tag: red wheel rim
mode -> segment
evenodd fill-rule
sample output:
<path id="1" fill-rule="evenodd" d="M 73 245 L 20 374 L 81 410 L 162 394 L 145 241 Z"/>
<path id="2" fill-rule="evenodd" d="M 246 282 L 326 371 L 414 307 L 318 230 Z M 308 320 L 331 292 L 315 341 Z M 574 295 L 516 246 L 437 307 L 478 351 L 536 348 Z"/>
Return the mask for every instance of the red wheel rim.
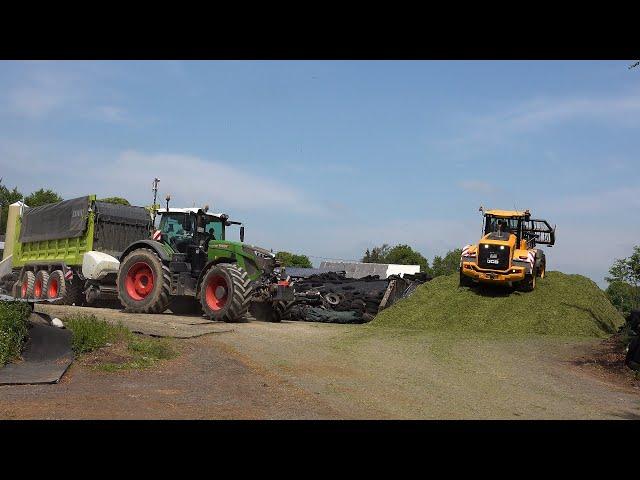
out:
<path id="1" fill-rule="evenodd" d="M 58 296 L 59 288 L 58 280 L 57 279 L 53 279 L 49 281 L 48 292 L 48 298 L 55 298 Z"/>
<path id="2" fill-rule="evenodd" d="M 42 281 L 41 279 L 37 279 L 34 286 L 34 297 L 36 298 L 40 298 L 42 294 Z"/>
<path id="3" fill-rule="evenodd" d="M 208 307 L 214 310 L 220 310 L 224 307 L 228 299 L 228 286 L 224 277 L 220 275 L 214 275 L 209 278 L 205 291 L 205 299 Z"/>
<path id="4" fill-rule="evenodd" d="M 27 294 L 28 286 L 28 280 L 26 277 L 23 281 L 21 289 L 21 294 L 22 298 L 26 298 Z"/>
<path id="5" fill-rule="evenodd" d="M 149 295 L 153 291 L 155 278 L 153 272 L 148 264 L 144 262 L 137 262 L 131 266 L 127 272 L 125 279 L 125 288 L 128 295 L 133 299 L 137 301 L 141 301 Z"/>

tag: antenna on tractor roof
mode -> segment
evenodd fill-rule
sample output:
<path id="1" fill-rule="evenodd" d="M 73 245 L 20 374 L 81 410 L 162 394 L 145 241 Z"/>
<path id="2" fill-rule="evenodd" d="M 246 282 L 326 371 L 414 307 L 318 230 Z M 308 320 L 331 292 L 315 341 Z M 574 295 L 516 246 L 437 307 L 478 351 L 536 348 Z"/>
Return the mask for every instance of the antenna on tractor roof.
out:
<path id="1" fill-rule="evenodd" d="M 153 218 L 152 223 L 152 225 L 155 225 L 156 213 L 157 198 L 158 184 L 161 181 L 157 178 L 154 178 L 153 183 L 153 191 L 154 195 L 152 209 L 153 213 L 152 218 Z"/>

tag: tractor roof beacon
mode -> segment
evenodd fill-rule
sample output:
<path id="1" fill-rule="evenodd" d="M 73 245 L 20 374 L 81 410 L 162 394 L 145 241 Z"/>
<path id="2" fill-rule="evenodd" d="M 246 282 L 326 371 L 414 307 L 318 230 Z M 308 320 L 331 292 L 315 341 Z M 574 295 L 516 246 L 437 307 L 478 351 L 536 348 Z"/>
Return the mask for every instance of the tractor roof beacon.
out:
<path id="1" fill-rule="evenodd" d="M 486 210 L 480 207 L 483 217 L 483 235 L 478 244 L 465 246 L 462 250 L 460 265 L 460 286 L 470 286 L 477 282 L 509 285 L 517 287 L 524 291 L 532 291 L 536 285 L 536 278 L 544 278 L 546 270 L 546 257 L 539 245 L 553 246 L 555 242 L 555 229 L 546 220 L 532 219 L 529 210 L 520 211 L 514 210 Z"/>
<path id="2" fill-rule="evenodd" d="M 229 220 L 228 214 L 209 212 L 207 205 L 203 208 L 169 208 L 167 196 L 167 208 L 157 211 L 160 217 L 159 224 L 153 232 L 151 238 L 133 243 L 122 253 L 117 282 L 119 300 L 129 312 L 158 313 L 168 309 L 177 314 L 184 314 L 202 312 L 211 320 L 236 321 L 250 310 L 258 309 L 270 321 L 281 321 L 285 302 L 293 299 L 293 292 L 272 253 L 266 249 L 244 243 L 244 227 L 241 222 Z M 227 226 L 240 225 L 240 241 L 227 240 Z"/>

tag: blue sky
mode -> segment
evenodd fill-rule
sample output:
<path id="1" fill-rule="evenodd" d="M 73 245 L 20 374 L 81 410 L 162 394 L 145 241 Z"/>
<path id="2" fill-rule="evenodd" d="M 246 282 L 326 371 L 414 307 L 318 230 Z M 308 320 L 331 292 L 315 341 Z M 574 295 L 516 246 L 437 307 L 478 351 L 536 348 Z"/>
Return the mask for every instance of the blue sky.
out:
<path id="1" fill-rule="evenodd" d="M 122 196 L 137 204 L 151 204 L 151 180 L 160 177 L 160 194 L 172 193 L 173 205 L 208 205 L 246 222 L 247 241 L 270 248 L 306 253 L 318 264 L 321 258 L 358 259 L 366 248 L 385 243 L 409 243 L 429 258 L 478 239 L 482 222 L 477 207 L 530 209 L 534 215 L 558 224 L 556 246 L 547 250 L 549 268 L 587 275 L 600 284 L 614 258 L 629 255 L 633 244 L 640 243 L 638 153 L 640 145 L 640 70 L 628 70 L 629 62 L 393 61 L 127 62 L 0 62 L 0 175 L 10 187 L 16 185 L 25 193 L 41 187 L 52 187 L 66 198 L 91 193 Z"/>

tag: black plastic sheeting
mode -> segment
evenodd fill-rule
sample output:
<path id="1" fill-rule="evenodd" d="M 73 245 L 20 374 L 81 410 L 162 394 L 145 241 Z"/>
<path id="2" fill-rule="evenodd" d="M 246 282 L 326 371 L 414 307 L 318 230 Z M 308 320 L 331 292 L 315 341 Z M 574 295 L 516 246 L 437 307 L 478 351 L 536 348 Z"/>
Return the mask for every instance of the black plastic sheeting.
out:
<path id="1" fill-rule="evenodd" d="M 98 201 L 95 201 L 95 209 L 98 222 L 102 221 L 106 221 L 114 223 L 122 223 L 128 225 L 136 225 L 148 227 L 151 221 L 149 213 L 144 207 L 121 205 Z"/>
<path id="2" fill-rule="evenodd" d="M 38 207 L 29 208 L 23 213 L 21 229 L 19 238 L 20 242 L 29 242 L 81 237 L 86 229 L 89 201 L 89 195 L 78 198 L 67 200 L 53 204 L 49 204 Z"/>
<path id="3" fill-rule="evenodd" d="M 74 359 L 72 348 L 72 331 L 55 327 L 48 324 L 48 316 L 41 314 L 31 314 L 36 317 L 29 320 L 28 339 L 22 354 L 22 361 L 8 364 L 0 369 L 0 385 L 43 384 L 58 383 Z"/>

